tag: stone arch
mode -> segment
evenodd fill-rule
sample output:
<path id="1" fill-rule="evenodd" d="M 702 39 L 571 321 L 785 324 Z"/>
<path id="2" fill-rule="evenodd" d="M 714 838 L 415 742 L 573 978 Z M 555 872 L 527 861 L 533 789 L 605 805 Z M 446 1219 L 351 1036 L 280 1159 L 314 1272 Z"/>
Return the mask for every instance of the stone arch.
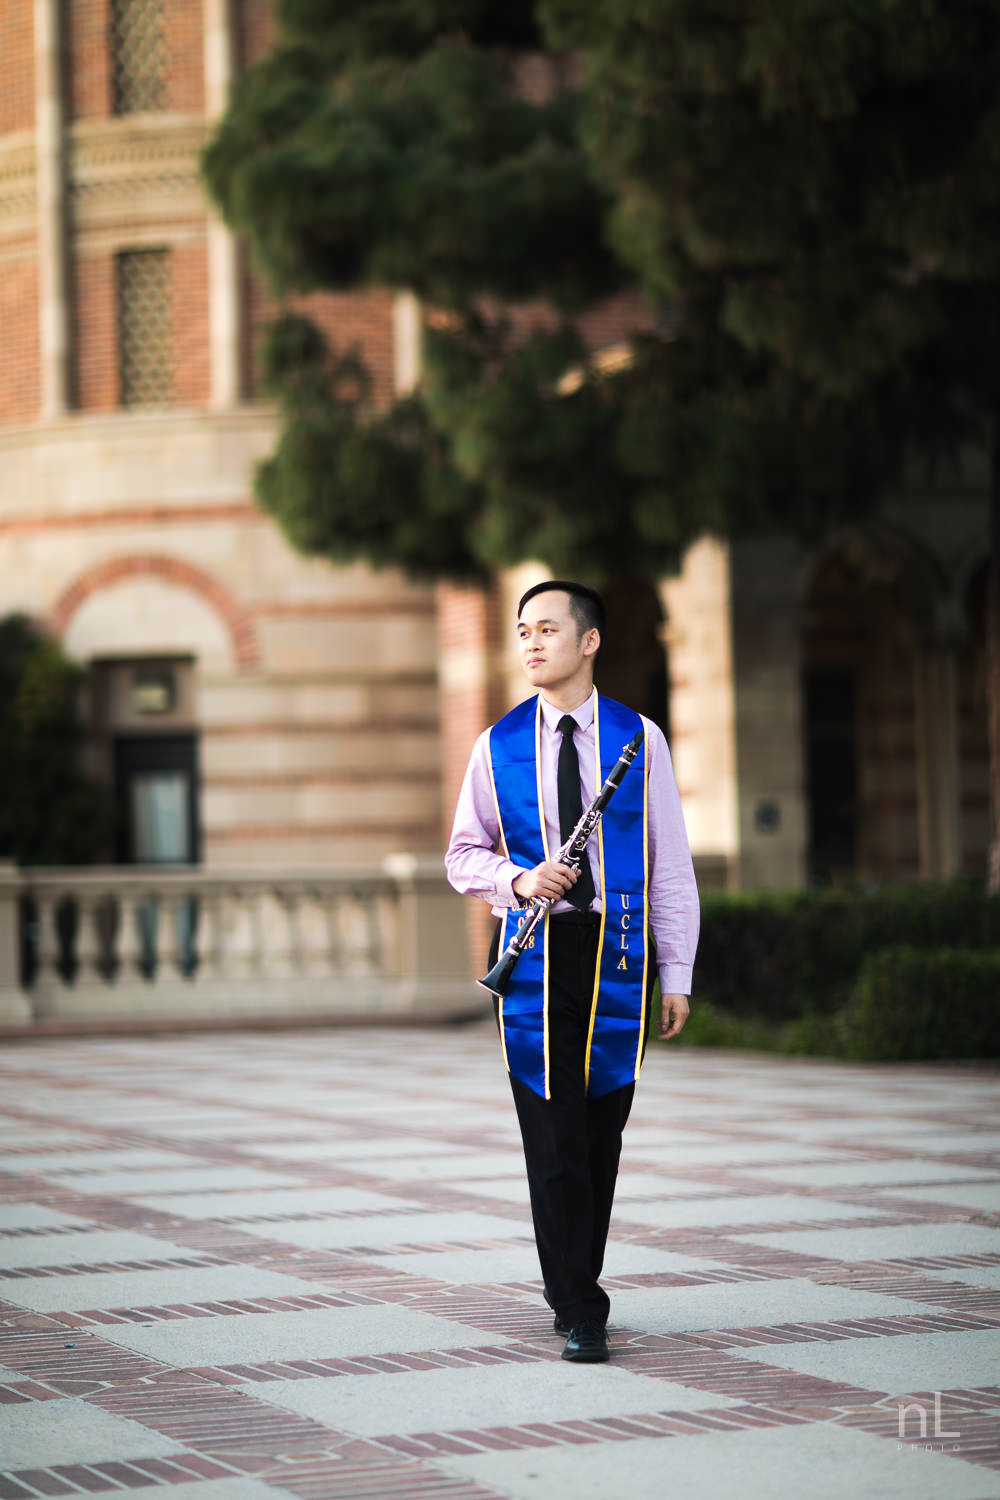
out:
<path id="1" fill-rule="evenodd" d="M 230 639 L 235 660 L 242 671 L 259 666 L 260 652 L 255 624 L 250 613 L 224 585 L 209 573 L 185 560 L 161 554 L 148 554 L 110 558 L 92 567 L 76 578 L 60 595 L 51 613 L 51 624 L 61 639 L 75 614 L 88 597 L 119 582 L 146 577 L 193 592 L 206 602 L 223 621 Z"/>
<path id="2" fill-rule="evenodd" d="M 981 541 L 977 541 L 962 552 L 954 564 L 953 574 L 956 593 L 961 600 L 967 617 L 972 595 L 985 585 L 991 558 L 989 546 Z"/>
<path id="3" fill-rule="evenodd" d="M 868 527 L 842 530 L 806 562 L 800 580 L 809 875 L 814 882 L 848 878 L 905 879 L 956 874 L 963 861 L 962 758 L 958 742 L 959 674 L 967 635 L 964 600 L 953 568 L 898 522 L 883 518 Z"/>
<path id="4" fill-rule="evenodd" d="M 827 537 L 823 545 L 807 556 L 798 574 L 797 593 L 803 607 L 823 571 L 836 559 L 846 560 L 862 585 L 890 588 L 895 595 L 896 603 L 907 612 L 911 624 L 920 634 L 933 632 L 950 612 L 954 589 L 941 562 L 914 534 L 890 519 L 878 518 L 866 526 L 839 529 Z"/>

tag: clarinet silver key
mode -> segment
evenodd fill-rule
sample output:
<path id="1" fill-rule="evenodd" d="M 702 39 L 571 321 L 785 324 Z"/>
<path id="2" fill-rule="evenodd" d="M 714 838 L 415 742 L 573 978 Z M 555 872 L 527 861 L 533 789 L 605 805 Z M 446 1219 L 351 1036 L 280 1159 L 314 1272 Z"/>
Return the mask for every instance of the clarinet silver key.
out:
<path id="1" fill-rule="evenodd" d="M 644 730 L 639 730 L 625 746 L 597 796 L 584 811 L 580 819 L 556 855 L 554 861 L 578 870 L 585 855 L 586 846 L 597 827 L 607 806 L 636 756 L 644 738 Z M 510 942 L 491 971 L 476 983 L 500 998 L 504 995 L 517 962 L 533 934 L 557 898 L 534 897 L 529 904 L 529 914 L 522 920 Z"/>

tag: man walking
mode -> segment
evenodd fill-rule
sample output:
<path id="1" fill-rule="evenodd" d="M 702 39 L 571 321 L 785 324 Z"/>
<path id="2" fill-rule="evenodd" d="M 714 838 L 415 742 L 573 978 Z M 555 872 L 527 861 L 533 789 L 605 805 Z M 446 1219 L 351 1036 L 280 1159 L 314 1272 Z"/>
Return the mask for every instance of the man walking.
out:
<path id="1" fill-rule="evenodd" d="M 524 1147 L 535 1236 L 547 1301 L 555 1313 L 555 1331 L 566 1337 L 563 1359 L 595 1363 L 608 1359 L 606 1325 L 611 1303 L 600 1283 L 621 1145 L 642 1058 L 653 978 L 658 969 L 662 998 L 661 1039 L 677 1035 L 685 1024 L 699 924 L 697 889 L 669 753 L 662 731 L 645 717 L 595 692 L 592 674 L 604 627 L 604 605 L 593 589 L 556 579 L 529 590 L 520 601 L 517 625 L 522 666 L 536 694 L 479 737 L 466 772 L 445 861 L 455 890 L 487 899 L 500 921 L 489 966 L 514 933 L 522 909 L 536 896 L 555 902 L 519 960 L 506 993 L 497 1003 L 497 1019 Z M 594 834 L 579 872 L 553 859 L 627 743 L 641 727 L 645 740 Z"/>

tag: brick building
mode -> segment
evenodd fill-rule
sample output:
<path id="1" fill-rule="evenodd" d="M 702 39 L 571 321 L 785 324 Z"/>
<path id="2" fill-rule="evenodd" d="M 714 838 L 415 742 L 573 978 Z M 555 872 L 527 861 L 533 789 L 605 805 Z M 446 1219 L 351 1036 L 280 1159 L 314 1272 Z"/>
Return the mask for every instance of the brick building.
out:
<path id="1" fill-rule="evenodd" d="M 432 593 L 395 578 L 301 560 L 251 501 L 251 469 L 273 442 L 273 417 L 253 392 L 253 342 L 266 302 L 228 233 L 209 211 L 197 174 L 197 155 L 234 71 L 269 44 L 269 7 L 249 0 L 231 9 L 219 0 L 70 0 L 65 4 L 11 0 L 0 23 L 0 309 L 5 348 L 0 373 L 0 606 L 48 621 L 73 655 L 90 666 L 90 754 L 94 770 L 117 783 L 126 818 L 121 859 L 174 854 L 218 864 L 371 860 L 391 849 L 435 850 L 441 823 L 435 603 Z M 406 332 L 406 303 L 378 291 L 363 297 L 315 299 L 312 311 L 343 341 L 361 343 L 383 399 L 393 389 Z"/>
<path id="2" fill-rule="evenodd" d="M 354 864 L 397 850 L 438 851 L 474 733 L 521 693 L 509 622 L 519 590 L 542 574 L 529 566 L 501 579 L 490 596 L 301 559 L 250 499 L 252 465 L 273 446 L 274 416 L 254 390 L 252 349 L 268 303 L 227 230 L 210 211 L 197 176 L 197 156 L 236 72 L 270 45 L 269 0 L 6 0 L 0 33 L 0 613 L 22 610 L 48 623 L 89 670 L 90 764 L 117 787 L 124 816 L 120 860 L 180 858 L 221 865 Z M 934 489 L 913 485 L 864 536 L 843 535 L 812 556 L 783 541 L 731 547 L 707 540 L 691 549 L 680 577 L 625 590 L 634 633 L 607 665 L 606 688 L 667 720 L 696 859 L 710 884 L 781 886 L 857 874 L 891 879 L 982 868 L 987 832 L 982 593 L 986 545 L 985 476 L 971 463 L 967 477 Z M 383 400 L 415 378 L 420 310 L 406 293 L 311 297 L 306 305 L 339 343 L 359 342 Z M 613 346 L 636 311 L 612 305 L 587 330 L 593 347 Z"/>

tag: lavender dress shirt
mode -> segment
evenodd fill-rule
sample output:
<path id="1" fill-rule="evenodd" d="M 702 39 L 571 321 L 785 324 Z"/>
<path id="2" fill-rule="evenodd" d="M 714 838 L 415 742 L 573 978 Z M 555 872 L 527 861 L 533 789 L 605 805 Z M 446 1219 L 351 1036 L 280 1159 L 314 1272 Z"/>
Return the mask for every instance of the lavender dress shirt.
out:
<path id="1" fill-rule="evenodd" d="M 661 993 L 689 995 L 700 922 L 699 900 L 681 806 L 666 740 L 657 725 L 642 717 L 648 735 L 649 791 L 650 922 L 656 943 Z M 524 869 L 499 853 L 500 838 L 489 772 L 489 730 L 478 738 L 464 778 L 445 861 L 449 881 L 458 892 L 486 899 L 498 917 L 519 904 L 511 884 Z M 561 734 L 557 726 L 564 713 L 542 696 L 541 779 L 549 850 L 554 854 L 562 842 L 558 821 L 557 767 Z M 580 767 L 582 804 L 585 809 L 598 791 L 595 766 L 594 695 L 571 713 L 577 725 L 574 737 Z M 593 839 L 587 847 L 597 893 L 601 892 L 597 840 Z M 553 914 L 574 909 L 562 900 L 552 907 Z M 591 910 L 601 910 L 599 893 L 591 904 Z"/>

